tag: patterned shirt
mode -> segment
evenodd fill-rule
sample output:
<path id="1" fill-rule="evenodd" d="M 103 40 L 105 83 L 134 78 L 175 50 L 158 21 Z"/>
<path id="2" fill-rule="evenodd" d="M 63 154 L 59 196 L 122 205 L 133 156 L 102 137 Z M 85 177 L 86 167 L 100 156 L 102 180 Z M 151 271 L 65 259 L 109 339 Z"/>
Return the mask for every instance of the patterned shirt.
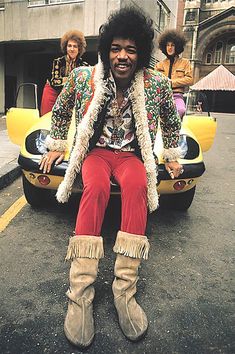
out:
<path id="1" fill-rule="evenodd" d="M 96 145 L 100 147 L 108 147 L 119 150 L 126 151 L 134 151 L 134 148 L 130 144 L 135 138 L 135 131 L 134 122 L 131 103 L 129 96 L 130 92 L 129 88 L 123 92 L 124 99 L 123 100 L 120 107 L 118 105 L 116 93 L 117 92 L 115 82 L 111 73 L 110 76 L 107 80 L 107 84 L 109 89 L 111 93 L 111 100 L 107 110 L 103 131 Z"/>

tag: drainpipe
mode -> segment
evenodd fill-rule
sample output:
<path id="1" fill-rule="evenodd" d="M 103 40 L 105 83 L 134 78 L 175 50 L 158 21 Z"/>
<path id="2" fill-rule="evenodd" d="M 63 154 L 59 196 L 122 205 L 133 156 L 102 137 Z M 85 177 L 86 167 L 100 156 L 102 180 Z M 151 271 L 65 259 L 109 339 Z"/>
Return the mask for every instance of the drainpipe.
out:
<path id="1" fill-rule="evenodd" d="M 197 78 L 194 76 L 198 76 L 198 72 L 196 74 L 196 64 L 197 60 L 196 55 L 197 43 L 198 29 L 198 25 L 196 25 L 195 27 L 194 25 L 193 38 L 192 43 L 191 60 L 192 70 L 193 68 L 194 81 L 198 81 L 198 77 Z"/>

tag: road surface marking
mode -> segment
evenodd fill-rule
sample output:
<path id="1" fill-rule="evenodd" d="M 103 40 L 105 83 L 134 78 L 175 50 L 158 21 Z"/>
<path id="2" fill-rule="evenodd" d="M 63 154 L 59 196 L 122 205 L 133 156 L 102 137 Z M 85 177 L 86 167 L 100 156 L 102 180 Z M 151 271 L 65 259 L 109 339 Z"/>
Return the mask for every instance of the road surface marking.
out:
<path id="1" fill-rule="evenodd" d="M 20 211 L 27 203 L 25 196 L 21 196 L 0 218 L 0 232 L 2 232 L 8 225 L 11 221 Z"/>

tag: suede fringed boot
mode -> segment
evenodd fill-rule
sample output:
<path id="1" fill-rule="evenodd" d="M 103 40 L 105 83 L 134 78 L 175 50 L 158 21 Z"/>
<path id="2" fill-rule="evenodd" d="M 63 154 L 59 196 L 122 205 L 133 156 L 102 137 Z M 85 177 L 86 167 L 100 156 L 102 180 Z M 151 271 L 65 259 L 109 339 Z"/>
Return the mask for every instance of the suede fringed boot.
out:
<path id="1" fill-rule="evenodd" d="M 115 277 L 112 287 L 114 295 L 114 302 L 118 315 L 120 326 L 124 334 L 129 340 L 136 341 L 142 338 L 146 332 L 148 327 L 148 323 L 146 315 L 144 311 L 136 301 L 134 295 L 137 293 L 136 284 L 138 280 L 138 268 L 142 259 L 148 259 L 149 243 L 147 237 L 119 231 L 117 237 L 113 250 L 117 253 L 114 271 Z"/>
<path id="2" fill-rule="evenodd" d="M 64 328 L 65 334 L 68 340 L 73 344 L 79 347 L 84 348 L 90 345 L 94 337 L 94 330 L 93 307 L 92 303 L 94 298 L 95 292 L 93 284 L 97 276 L 99 259 L 104 256 L 103 245 L 103 241 L 102 237 L 96 236 L 75 236 L 70 238 L 70 240 L 66 257 L 66 260 L 71 260 L 70 277 L 70 287 L 66 294 L 69 298 L 67 315 L 65 319 Z"/>

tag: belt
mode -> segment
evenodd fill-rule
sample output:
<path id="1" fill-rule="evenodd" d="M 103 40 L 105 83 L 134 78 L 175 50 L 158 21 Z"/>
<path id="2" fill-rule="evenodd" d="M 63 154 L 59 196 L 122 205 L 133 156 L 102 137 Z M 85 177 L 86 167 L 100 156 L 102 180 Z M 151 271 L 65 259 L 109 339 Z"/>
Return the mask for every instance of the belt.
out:
<path id="1" fill-rule="evenodd" d="M 96 146 L 96 148 L 100 148 L 108 150 L 114 152 L 116 154 L 120 153 L 121 152 L 130 152 L 134 153 L 135 152 L 134 148 L 133 150 L 128 150 L 116 149 L 109 146 L 102 147 L 100 146 Z"/>

